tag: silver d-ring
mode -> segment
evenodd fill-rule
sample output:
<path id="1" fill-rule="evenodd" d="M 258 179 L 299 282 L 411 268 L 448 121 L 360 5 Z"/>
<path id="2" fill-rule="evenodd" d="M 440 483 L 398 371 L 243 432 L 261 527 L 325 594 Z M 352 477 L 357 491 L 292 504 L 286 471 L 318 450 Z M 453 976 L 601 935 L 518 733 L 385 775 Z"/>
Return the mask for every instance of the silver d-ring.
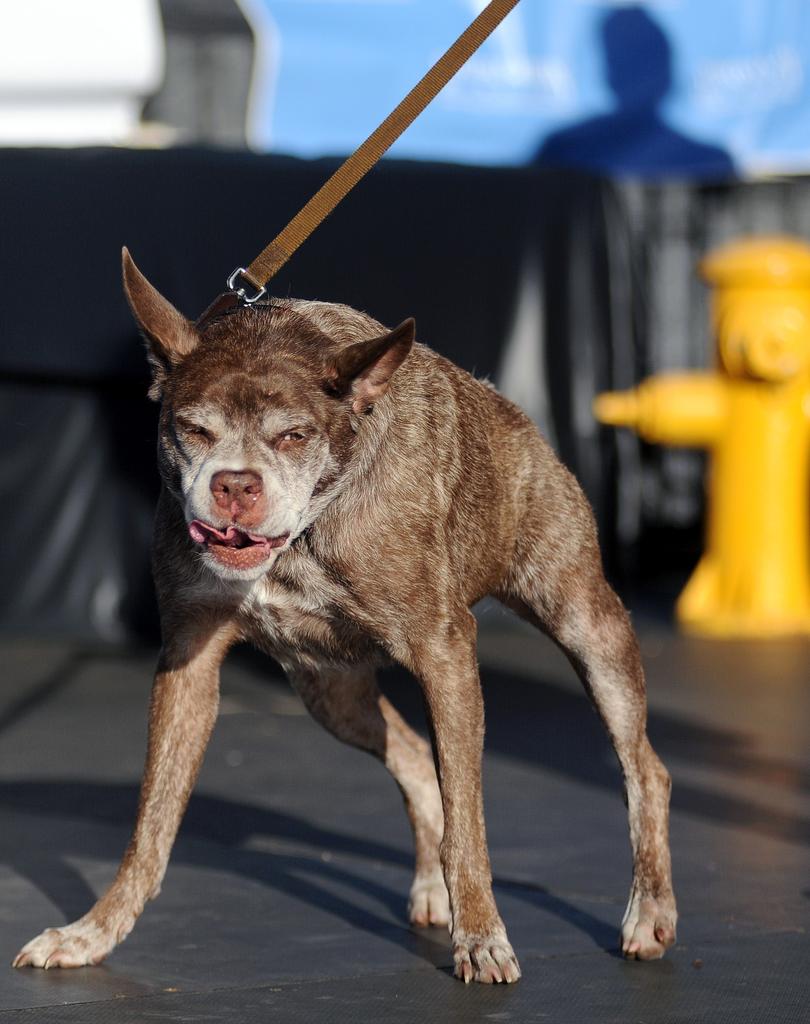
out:
<path id="1" fill-rule="evenodd" d="M 268 293 L 265 286 L 259 288 L 254 295 L 248 296 L 244 287 L 240 288 L 235 287 L 237 278 L 246 274 L 246 268 L 242 267 L 237 267 L 227 279 L 227 287 L 230 291 L 234 291 L 245 304 L 249 305 L 256 302 Z"/>

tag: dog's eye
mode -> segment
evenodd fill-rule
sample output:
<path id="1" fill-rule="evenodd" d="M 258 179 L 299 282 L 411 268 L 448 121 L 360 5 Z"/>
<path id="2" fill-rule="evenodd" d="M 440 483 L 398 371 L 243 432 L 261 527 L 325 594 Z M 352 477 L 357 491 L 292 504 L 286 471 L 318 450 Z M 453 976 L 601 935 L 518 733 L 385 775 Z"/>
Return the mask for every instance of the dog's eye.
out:
<path id="1" fill-rule="evenodd" d="M 288 431 L 281 435 L 277 440 L 277 447 L 282 450 L 290 448 L 306 440 L 306 435 L 299 431 Z"/>
<path id="2" fill-rule="evenodd" d="M 183 421 L 178 420 L 178 425 L 184 433 L 205 441 L 212 444 L 215 439 L 214 435 L 207 429 L 199 425 Z"/>

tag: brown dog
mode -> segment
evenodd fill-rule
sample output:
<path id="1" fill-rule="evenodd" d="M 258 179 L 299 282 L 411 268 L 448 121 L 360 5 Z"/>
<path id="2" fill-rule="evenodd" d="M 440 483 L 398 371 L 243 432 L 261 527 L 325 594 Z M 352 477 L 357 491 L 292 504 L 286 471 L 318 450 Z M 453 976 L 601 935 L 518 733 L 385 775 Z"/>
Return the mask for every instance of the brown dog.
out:
<path id="1" fill-rule="evenodd" d="M 278 299 L 263 307 L 241 308 L 197 330 L 142 277 L 124 251 L 125 288 L 146 341 L 154 375 L 151 396 L 162 401 L 158 460 L 163 483 L 157 518 L 154 565 L 164 641 L 151 701 L 148 752 L 135 831 L 112 887 L 81 920 L 46 931 L 23 947 L 13 964 L 70 967 L 99 963 L 130 931 L 148 899 L 158 894 L 172 845 L 217 714 L 219 666 L 232 643 L 247 639 L 279 660 L 314 717 L 339 738 L 382 759 L 402 790 L 414 834 L 416 861 L 409 910 L 414 925 L 450 924 L 456 975 L 465 981 L 514 982 L 521 974 L 493 897 L 482 804 L 481 765 L 484 724 L 472 605 L 491 594 L 552 636 L 572 661 L 609 732 L 624 773 L 633 855 L 633 880 L 622 928 L 622 948 L 629 958 L 657 959 L 674 940 L 676 919 L 668 842 L 669 777 L 647 740 L 645 684 L 635 637 L 621 602 L 604 580 L 593 519 L 580 489 L 521 411 L 489 387 L 415 341 L 412 319 L 389 332 L 368 316 L 340 304 Z M 429 746 L 409 728 L 375 685 L 374 666 L 388 657 L 414 673 L 423 688 L 432 728 L 438 780 Z"/>

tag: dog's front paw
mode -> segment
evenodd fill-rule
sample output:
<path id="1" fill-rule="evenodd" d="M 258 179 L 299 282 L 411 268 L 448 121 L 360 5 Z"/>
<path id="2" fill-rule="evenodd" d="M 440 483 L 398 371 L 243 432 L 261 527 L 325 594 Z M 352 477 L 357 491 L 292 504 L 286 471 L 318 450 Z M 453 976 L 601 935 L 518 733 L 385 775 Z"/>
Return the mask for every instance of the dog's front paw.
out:
<path id="1" fill-rule="evenodd" d="M 453 951 L 455 964 L 454 975 L 466 983 L 473 981 L 487 984 L 498 983 L 514 983 L 521 977 L 521 972 L 517 959 L 505 933 L 498 931 L 485 936 L 468 936 L 454 938 Z"/>
<path id="2" fill-rule="evenodd" d="M 90 920 L 84 918 L 67 926 L 47 929 L 24 946 L 12 962 L 13 967 L 33 966 L 47 969 L 53 967 L 72 968 L 99 964 L 123 936 L 111 935 L 107 930 L 100 928 Z"/>
<path id="3" fill-rule="evenodd" d="M 421 877 L 416 875 L 410 891 L 408 912 L 411 924 L 421 927 L 434 926 L 448 926 L 450 921 L 450 909 L 448 892 L 441 871 L 437 869 L 435 873 Z"/>
<path id="4" fill-rule="evenodd" d="M 673 900 L 662 900 L 649 897 L 632 897 L 622 925 L 622 952 L 627 959 L 650 960 L 660 959 L 668 948 L 675 943 L 677 915 Z"/>

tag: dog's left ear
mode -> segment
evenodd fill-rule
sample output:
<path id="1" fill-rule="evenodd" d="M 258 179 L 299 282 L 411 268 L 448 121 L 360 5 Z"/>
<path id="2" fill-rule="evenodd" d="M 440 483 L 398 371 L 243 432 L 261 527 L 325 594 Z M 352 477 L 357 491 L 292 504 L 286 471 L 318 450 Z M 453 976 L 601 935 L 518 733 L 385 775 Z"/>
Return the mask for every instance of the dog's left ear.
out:
<path id="1" fill-rule="evenodd" d="M 356 343 L 344 349 L 338 354 L 334 369 L 330 376 L 330 386 L 339 393 L 350 394 L 353 411 L 358 414 L 367 413 L 386 392 L 392 375 L 405 360 L 411 351 L 415 335 L 415 320 L 410 317 L 389 333 L 370 340 Z"/>

